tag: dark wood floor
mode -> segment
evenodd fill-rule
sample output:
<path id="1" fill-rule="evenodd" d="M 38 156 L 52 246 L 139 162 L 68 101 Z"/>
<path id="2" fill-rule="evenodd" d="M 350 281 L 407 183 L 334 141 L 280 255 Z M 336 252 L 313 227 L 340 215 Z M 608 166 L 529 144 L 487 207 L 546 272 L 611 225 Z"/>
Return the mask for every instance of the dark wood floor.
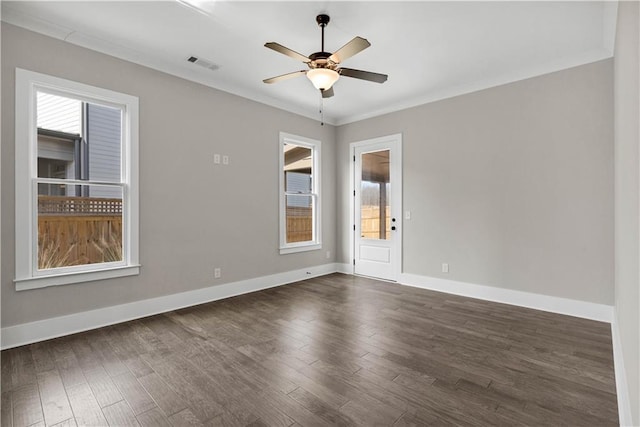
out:
<path id="1" fill-rule="evenodd" d="M 609 325 L 602 323 L 433 292 L 346 275 L 335 274 L 285 286 L 2 352 L 2 426 L 139 425 L 321 426 L 326 425 L 400 426 L 413 425 L 562 425 L 595 426 L 616 425 L 618 420 Z"/>

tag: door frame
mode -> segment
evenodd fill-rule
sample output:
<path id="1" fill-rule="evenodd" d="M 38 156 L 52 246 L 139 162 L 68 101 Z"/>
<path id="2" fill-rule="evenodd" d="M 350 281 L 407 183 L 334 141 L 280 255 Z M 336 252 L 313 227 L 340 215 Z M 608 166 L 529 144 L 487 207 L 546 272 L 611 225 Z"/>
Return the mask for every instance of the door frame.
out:
<path id="1" fill-rule="evenodd" d="M 350 218 L 349 230 L 350 266 L 351 274 L 355 274 L 355 224 L 356 218 L 355 195 L 355 149 L 368 146 L 388 142 L 393 142 L 397 143 L 398 170 L 398 183 L 393 186 L 399 195 L 398 207 L 399 211 L 396 213 L 396 221 L 400 229 L 396 234 L 397 238 L 397 246 L 393 260 L 393 271 L 394 281 L 398 283 L 402 270 L 403 234 L 404 227 L 403 220 L 404 216 L 403 211 L 403 191 L 402 187 L 403 173 L 402 133 L 388 135 L 350 143 L 349 148 L 350 177 L 349 180 L 349 220 Z"/>

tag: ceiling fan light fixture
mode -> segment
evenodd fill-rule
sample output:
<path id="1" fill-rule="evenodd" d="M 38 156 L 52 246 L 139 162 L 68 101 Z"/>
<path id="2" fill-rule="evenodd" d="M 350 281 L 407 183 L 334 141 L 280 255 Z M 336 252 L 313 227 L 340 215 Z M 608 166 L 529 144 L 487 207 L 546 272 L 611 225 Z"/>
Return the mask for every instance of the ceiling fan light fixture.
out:
<path id="1" fill-rule="evenodd" d="M 336 71 L 326 68 L 316 68 L 308 71 L 306 75 L 312 83 L 316 89 L 321 90 L 327 90 L 331 88 L 334 83 L 339 79 L 339 75 Z"/>

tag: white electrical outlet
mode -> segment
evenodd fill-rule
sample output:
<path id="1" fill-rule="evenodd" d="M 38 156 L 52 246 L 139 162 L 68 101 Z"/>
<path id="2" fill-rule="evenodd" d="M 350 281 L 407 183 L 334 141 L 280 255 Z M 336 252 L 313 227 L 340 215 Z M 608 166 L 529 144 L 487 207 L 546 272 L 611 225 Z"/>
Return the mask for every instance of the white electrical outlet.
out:
<path id="1" fill-rule="evenodd" d="M 220 154 L 214 154 L 214 164 L 220 164 L 221 160 L 221 158 Z"/>
<path id="2" fill-rule="evenodd" d="M 214 278 L 216 278 L 216 279 L 221 277 L 221 268 L 215 268 L 214 271 Z"/>
<path id="3" fill-rule="evenodd" d="M 228 165 L 230 160 L 229 156 L 227 155 L 223 155 L 222 158 L 222 162 L 224 165 Z"/>
<path id="4" fill-rule="evenodd" d="M 326 258 L 329 259 L 330 259 L 331 255 L 331 251 L 327 250 L 326 253 Z"/>
<path id="5" fill-rule="evenodd" d="M 410 220 L 411 218 L 411 211 L 407 210 L 406 212 L 405 210 L 405 218 L 406 220 Z"/>
<path id="6" fill-rule="evenodd" d="M 445 273 L 449 273 L 449 264 L 447 263 L 442 263 L 442 272 Z"/>

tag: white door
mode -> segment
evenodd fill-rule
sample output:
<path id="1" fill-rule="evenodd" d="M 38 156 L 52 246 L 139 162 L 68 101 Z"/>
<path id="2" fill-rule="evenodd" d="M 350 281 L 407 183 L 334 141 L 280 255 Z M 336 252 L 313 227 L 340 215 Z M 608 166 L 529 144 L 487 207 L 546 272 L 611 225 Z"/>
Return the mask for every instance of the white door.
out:
<path id="1" fill-rule="evenodd" d="M 401 134 L 352 144 L 352 153 L 354 161 L 353 193 L 354 197 L 353 209 L 354 227 L 354 273 L 393 281 L 397 281 L 401 263 L 401 211 L 402 207 L 401 168 Z"/>

